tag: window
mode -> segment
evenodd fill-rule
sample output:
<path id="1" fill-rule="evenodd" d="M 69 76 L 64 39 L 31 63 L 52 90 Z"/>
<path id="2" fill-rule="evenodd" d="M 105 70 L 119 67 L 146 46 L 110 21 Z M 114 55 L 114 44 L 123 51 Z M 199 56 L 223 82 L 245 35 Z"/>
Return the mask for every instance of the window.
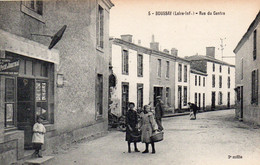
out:
<path id="1" fill-rule="evenodd" d="M 214 89 L 215 85 L 215 75 L 212 75 L 212 86 Z"/>
<path id="2" fill-rule="evenodd" d="M 251 91 L 252 89 L 251 93 L 252 97 L 251 95 L 251 102 L 252 104 L 256 104 L 257 106 L 258 102 L 258 70 L 254 70 L 253 72 L 252 70 L 252 87 Z"/>
<path id="3" fill-rule="evenodd" d="M 187 65 L 184 65 L 184 82 L 187 82 L 187 73 L 188 73 L 187 69 Z"/>
<path id="4" fill-rule="evenodd" d="M 101 74 L 97 74 L 96 85 L 96 92 L 95 90 L 96 96 L 96 116 L 99 117 L 97 116 L 102 116 L 103 112 L 103 75 Z"/>
<path id="5" fill-rule="evenodd" d="M 139 54 L 138 53 L 137 59 L 137 63 L 138 67 L 137 65 L 137 71 L 138 77 L 142 77 L 143 75 L 143 55 Z"/>
<path id="6" fill-rule="evenodd" d="M 137 86 L 137 108 L 142 108 L 143 106 L 143 84 L 138 83 Z"/>
<path id="7" fill-rule="evenodd" d="M 122 74 L 127 74 L 128 76 L 129 70 L 129 62 L 128 64 L 129 58 L 128 51 L 127 50 L 123 50 L 122 53 Z"/>
<path id="8" fill-rule="evenodd" d="M 183 106 L 187 106 L 187 86 L 184 86 L 184 95 Z"/>
<path id="9" fill-rule="evenodd" d="M 228 77 L 227 86 L 229 89 L 230 87 L 230 77 Z"/>
<path id="10" fill-rule="evenodd" d="M 197 86 L 197 75 L 195 75 L 195 86 Z"/>
<path id="11" fill-rule="evenodd" d="M 205 77 L 203 77 L 203 87 L 205 87 Z"/>
<path id="12" fill-rule="evenodd" d="M 14 121 L 15 121 L 14 117 L 15 117 L 14 113 L 15 107 L 14 109 L 15 97 L 15 79 L 13 78 L 6 78 L 5 81 L 5 116 L 5 120 L 4 124 L 6 128 L 11 127 L 13 127 L 15 125 Z"/>
<path id="13" fill-rule="evenodd" d="M 219 76 L 219 88 L 222 88 L 222 76 Z"/>
<path id="14" fill-rule="evenodd" d="M 96 27 L 97 29 L 96 30 L 97 34 L 96 32 L 97 36 L 96 35 L 97 39 L 97 45 L 99 48 L 103 48 L 104 46 L 104 41 L 103 43 L 104 39 L 103 40 L 104 36 L 104 11 L 102 7 L 100 6 L 98 6 L 97 20 Z"/>
<path id="15" fill-rule="evenodd" d="M 253 36 L 253 60 L 256 60 L 257 52 L 257 30 L 255 30 Z"/>
<path id="16" fill-rule="evenodd" d="M 157 62 L 157 76 L 160 77 L 161 77 L 161 59 L 158 59 Z"/>
<path id="17" fill-rule="evenodd" d="M 44 116 L 44 119 L 47 120 L 48 120 L 48 106 L 47 97 L 48 99 L 47 93 L 48 89 L 47 82 L 39 81 L 36 82 L 36 88 L 35 86 L 36 92 L 35 91 L 36 95 L 36 107 L 37 105 L 36 110 L 36 115 L 40 115 Z"/>
<path id="18" fill-rule="evenodd" d="M 28 0 L 30 1 L 25 1 L 24 4 L 26 7 L 38 14 L 41 15 L 43 14 L 43 1 L 41 0 L 42 1 L 36 0 Z"/>
<path id="19" fill-rule="evenodd" d="M 166 102 L 168 106 L 171 106 L 171 101 L 170 98 L 171 100 L 170 95 L 170 88 L 168 87 L 166 87 Z"/>
<path id="20" fill-rule="evenodd" d="M 169 61 L 166 61 L 166 78 L 169 78 L 169 75 L 170 63 Z"/>
<path id="21" fill-rule="evenodd" d="M 197 106 L 197 93 L 196 92 L 194 98 L 194 102 Z"/>
<path id="22" fill-rule="evenodd" d="M 241 76 L 240 74 L 241 77 L 241 81 L 243 78 L 243 57 L 241 60 Z"/>
<path id="23" fill-rule="evenodd" d="M 181 82 L 182 80 L 182 64 L 179 64 L 178 67 L 178 82 Z"/>
<path id="24" fill-rule="evenodd" d="M 230 74 L 230 67 L 228 67 L 228 74 Z"/>
<path id="25" fill-rule="evenodd" d="M 214 73 L 215 71 L 215 64 L 213 62 L 213 69 L 212 69 Z"/>
<path id="26" fill-rule="evenodd" d="M 199 76 L 199 87 L 201 84 L 201 76 Z"/>
<path id="27" fill-rule="evenodd" d="M 205 110 L 205 93 L 203 93 L 203 110 Z"/>
<path id="28" fill-rule="evenodd" d="M 220 64 L 219 69 L 220 74 L 222 71 L 222 66 Z"/>
<path id="29" fill-rule="evenodd" d="M 219 92 L 219 98 L 218 102 L 219 100 L 218 104 L 220 105 L 224 104 L 222 102 L 223 96 L 222 92 Z"/>

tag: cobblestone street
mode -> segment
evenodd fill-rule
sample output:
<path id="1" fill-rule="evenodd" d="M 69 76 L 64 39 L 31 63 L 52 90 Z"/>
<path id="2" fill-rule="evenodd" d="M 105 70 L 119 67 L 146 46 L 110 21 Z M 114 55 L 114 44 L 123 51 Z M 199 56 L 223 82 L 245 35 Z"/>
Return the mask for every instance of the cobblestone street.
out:
<path id="1" fill-rule="evenodd" d="M 240 164 L 247 165 L 255 165 L 259 163 L 260 155 L 260 129 L 256 127 L 247 125 L 234 119 L 234 110 L 225 110 L 221 111 L 217 111 L 204 113 L 199 113 L 196 120 L 189 120 L 189 116 L 182 116 L 163 119 L 163 124 L 165 128 L 165 140 L 156 144 L 156 154 L 146 154 L 131 152 L 133 153 L 127 153 L 127 144 L 125 141 L 125 134 L 117 131 L 111 131 L 107 136 L 88 142 L 78 144 L 66 152 L 66 153 L 55 155 L 55 159 L 51 164 L 64 164 L 68 165 L 77 164 L 83 165 L 120 164 L 133 164 L 137 165 L 142 164 L 147 164 L 151 165 L 156 164 L 196 165 L 212 165 L 227 164 L 236 165 Z M 138 147 L 140 151 L 144 151 L 144 144 L 138 142 Z"/>

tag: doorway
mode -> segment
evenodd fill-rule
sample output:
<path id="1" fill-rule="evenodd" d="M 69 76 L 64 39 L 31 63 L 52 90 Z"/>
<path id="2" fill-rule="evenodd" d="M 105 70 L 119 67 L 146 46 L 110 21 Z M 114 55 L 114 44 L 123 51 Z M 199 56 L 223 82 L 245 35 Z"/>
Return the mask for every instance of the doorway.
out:
<path id="1" fill-rule="evenodd" d="M 211 109 L 214 110 L 215 110 L 215 104 L 216 92 L 212 92 L 211 105 Z"/>
<path id="2" fill-rule="evenodd" d="M 129 97 L 129 83 L 123 82 L 122 83 L 122 115 L 126 115 L 127 109 L 128 109 Z"/>
<path id="3" fill-rule="evenodd" d="M 182 87 L 180 86 L 178 86 L 178 109 L 181 110 L 182 108 Z"/>
<path id="4" fill-rule="evenodd" d="M 34 79 L 22 78 L 17 78 L 17 123 L 18 129 L 20 129 L 24 130 L 24 144 L 25 149 L 32 149 L 32 133 L 33 135 L 32 129 L 33 125 L 35 122 L 35 83 Z"/>
<path id="5" fill-rule="evenodd" d="M 163 87 L 154 87 L 154 106 L 156 106 L 156 98 L 157 96 L 161 96 L 163 99 L 162 95 Z"/>

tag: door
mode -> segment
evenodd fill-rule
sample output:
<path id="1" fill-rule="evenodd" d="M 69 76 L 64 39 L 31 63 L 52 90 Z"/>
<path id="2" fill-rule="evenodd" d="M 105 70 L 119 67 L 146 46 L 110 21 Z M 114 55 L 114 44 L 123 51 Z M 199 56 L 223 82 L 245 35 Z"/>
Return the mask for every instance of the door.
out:
<path id="1" fill-rule="evenodd" d="M 228 92 L 227 97 L 227 107 L 230 108 L 230 92 Z"/>
<path id="2" fill-rule="evenodd" d="M 25 149 L 31 149 L 32 147 L 32 142 L 31 144 L 32 136 L 32 127 L 35 122 L 35 83 L 34 79 L 22 78 L 17 78 L 17 123 L 18 129 L 20 129 L 24 130 L 24 144 Z"/>
<path id="3" fill-rule="evenodd" d="M 180 86 L 178 86 L 178 109 L 181 110 L 182 108 L 182 87 Z"/>
<path id="4" fill-rule="evenodd" d="M 96 89 L 95 94 L 96 92 L 96 113 L 97 117 L 100 116 L 102 116 L 103 112 L 103 76 L 102 74 L 98 74 L 97 76 L 96 85 Z M 36 83 L 41 85 L 42 83 L 43 82 L 38 82 Z M 46 96 L 45 98 L 47 98 Z M 45 88 L 46 90 L 46 87 Z"/>
<path id="5" fill-rule="evenodd" d="M 214 110 L 215 108 L 215 101 L 216 95 L 215 97 L 216 93 L 214 92 L 212 92 L 211 105 L 211 109 Z"/>
<path id="6" fill-rule="evenodd" d="M 156 98 L 157 96 L 161 96 L 163 99 L 162 95 L 163 87 L 154 87 L 154 107 L 156 104 Z"/>
<path id="7" fill-rule="evenodd" d="M 129 83 L 124 83 L 123 81 L 122 86 L 122 115 L 126 115 L 127 109 L 128 109 L 129 95 Z"/>

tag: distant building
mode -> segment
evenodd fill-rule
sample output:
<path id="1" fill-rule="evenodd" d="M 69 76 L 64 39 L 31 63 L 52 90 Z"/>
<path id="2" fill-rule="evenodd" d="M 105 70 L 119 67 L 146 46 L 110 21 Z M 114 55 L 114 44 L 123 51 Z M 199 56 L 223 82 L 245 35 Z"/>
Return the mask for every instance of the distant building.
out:
<path id="1" fill-rule="evenodd" d="M 236 105 L 236 117 L 242 120 L 254 123 L 260 124 L 260 107 L 259 103 L 260 99 L 259 86 L 259 80 L 260 58 L 260 48 L 259 44 L 260 38 L 260 27 L 259 23 L 260 19 L 260 13 L 259 11 L 256 17 L 249 27 L 247 31 L 239 42 L 233 52 L 236 54 L 236 90 L 237 94 Z"/>
<path id="2" fill-rule="evenodd" d="M 196 55 L 187 57 L 187 59 L 191 61 L 191 68 L 193 69 L 201 72 L 207 74 L 206 89 L 205 97 L 206 97 L 205 103 L 206 105 L 206 109 L 219 109 L 230 108 L 234 106 L 235 102 L 235 90 L 234 92 L 235 84 L 235 66 L 219 60 L 215 58 L 215 47 L 207 47 L 206 50 L 206 56 L 200 55 Z M 192 81 L 191 84 L 193 83 Z M 194 97 L 196 96 L 191 96 Z"/>
<path id="3" fill-rule="evenodd" d="M 207 85 L 206 87 L 207 79 L 207 74 L 193 69 L 191 69 L 190 72 L 190 102 L 196 104 L 199 108 L 201 110 L 206 110 L 206 101 Z"/>
<path id="4" fill-rule="evenodd" d="M 44 152 L 46 154 L 56 150 L 60 147 L 69 145 L 73 142 L 83 139 L 93 135 L 100 135 L 107 131 L 108 84 L 109 68 L 109 10 L 113 5 L 110 0 L 61 1 L 42 1 L 35 0 L 31 1 L 0 1 L 0 55 L 1 59 L 0 82 L 0 164 L 10 164 L 29 156 L 24 154 L 25 149 L 32 149 L 32 125 L 35 123 L 36 115 L 43 115 L 45 119 L 44 122 L 47 132 L 45 136 Z M 39 35 L 53 35 L 66 24 L 67 28 L 61 40 L 52 49 L 48 49 L 51 39 Z"/>

